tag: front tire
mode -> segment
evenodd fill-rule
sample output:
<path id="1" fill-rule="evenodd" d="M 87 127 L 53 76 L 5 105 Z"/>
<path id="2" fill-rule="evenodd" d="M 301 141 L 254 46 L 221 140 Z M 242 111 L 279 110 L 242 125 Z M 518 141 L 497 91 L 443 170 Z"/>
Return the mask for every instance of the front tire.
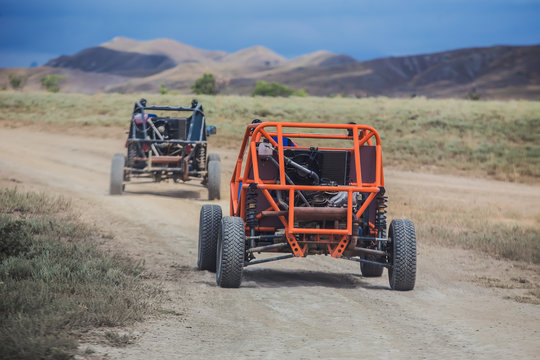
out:
<path id="1" fill-rule="evenodd" d="M 414 225 L 411 220 L 396 219 L 391 222 L 389 229 L 389 239 L 391 239 L 390 250 L 390 266 L 388 273 L 390 286 L 392 290 L 406 291 L 413 290 L 415 285 L 417 256 L 416 247 L 416 238 Z"/>
<path id="2" fill-rule="evenodd" d="M 199 270 L 208 270 L 212 272 L 216 272 L 216 256 L 219 231 L 221 225 L 222 211 L 221 207 L 217 205 L 203 205 L 200 212 L 199 238 L 198 249 L 198 258 L 197 265 Z"/>
<path id="3" fill-rule="evenodd" d="M 213 160 L 208 162 L 208 184 L 207 182 L 208 190 L 208 196 L 209 200 L 220 199 L 220 191 L 221 177 L 220 162 L 218 157 L 218 160 Z"/>
<path id="4" fill-rule="evenodd" d="M 217 250 L 216 281 L 219 286 L 223 288 L 237 288 L 241 285 L 245 254 L 245 230 L 243 218 L 228 216 L 221 219 L 221 230 L 218 239 Z"/>
<path id="5" fill-rule="evenodd" d="M 123 190 L 124 169 L 125 163 L 125 155 L 117 153 L 113 156 L 111 165 L 110 184 L 110 195 L 121 195 Z"/>

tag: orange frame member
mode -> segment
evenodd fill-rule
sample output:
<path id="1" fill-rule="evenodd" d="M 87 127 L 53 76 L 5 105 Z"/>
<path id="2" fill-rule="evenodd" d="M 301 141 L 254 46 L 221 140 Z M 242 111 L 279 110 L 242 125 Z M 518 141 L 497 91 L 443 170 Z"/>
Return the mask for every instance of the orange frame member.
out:
<path id="1" fill-rule="evenodd" d="M 354 124 L 330 124 L 296 123 L 265 122 L 252 124 L 247 127 L 243 141 L 230 184 L 230 214 L 245 219 L 247 189 L 254 183 L 271 206 L 267 210 L 261 212 L 256 216 L 277 216 L 283 226 L 287 240 L 294 255 L 298 257 L 307 255 L 308 244 L 321 243 L 326 245 L 327 253 L 337 258 L 341 257 L 346 248 L 357 245 L 350 242 L 352 236 L 355 219 L 359 219 L 379 192 L 384 188 L 381 141 L 378 132 L 370 126 Z M 310 149 L 296 146 L 286 146 L 284 140 L 309 139 L 341 140 L 348 143 L 352 142 L 352 147 L 319 147 L 318 150 L 331 150 L 348 151 L 352 157 L 356 175 L 347 184 L 338 186 L 292 185 L 287 183 L 285 170 L 284 149 Z M 335 209 L 334 213 L 341 212 L 346 218 L 346 228 L 313 228 L 295 227 L 297 211 L 294 204 L 295 193 L 299 191 L 320 191 L 347 192 L 347 208 Z M 263 141 L 269 143 L 277 152 L 279 168 L 279 179 L 271 180 L 260 180 L 257 147 Z M 375 146 L 375 174 L 373 182 L 366 183 L 362 181 L 362 161 L 360 149 L 363 146 Z M 287 191 L 289 195 L 288 209 L 286 211 L 281 208 L 271 194 L 273 190 Z M 362 193 L 369 194 L 357 211 L 353 212 L 353 193 Z M 335 130 L 342 130 L 348 134 L 315 133 L 305 132 L 306 129 Z M 279 229 L 272 227 L 268 228 L 258 227 L 259 232 L 273 233 Z M 306 234 L 315 234 L 310 239 L 306 241 Z M 316 211 L 323 211 L 323 208 L 312 208 Z M 377 229 L 373 229 L 373 235 L 377 236 Z"/>

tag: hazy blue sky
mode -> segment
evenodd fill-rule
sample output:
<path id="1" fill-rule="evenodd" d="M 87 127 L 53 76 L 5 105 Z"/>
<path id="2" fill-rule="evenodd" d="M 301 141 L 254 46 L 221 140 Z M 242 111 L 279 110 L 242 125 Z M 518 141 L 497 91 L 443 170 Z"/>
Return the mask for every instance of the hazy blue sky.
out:
<path id="1" fill-rule="evenodd" d="M 279 0 L 266 1 L 248 0 L 200 0 L 196 1 L 132 0 L 0 0 L 0 67 L 13 66 L 29 66 L 34 60 L 40 64 L 61 54 L 72 54 L 85 48 L 97 45 L 120 35 L 140 40 L 167 37 L 201 48 L 232 52 L 254 45 L 264 45 L 289 58 L 322 49 L 351 55 L 361 61 L 377 57 L 416 54 L 466 47 L 506 44 L 519 45 L 540 43 L 540 1 L 524 0 L 424 0 L 309 1 Z"/>

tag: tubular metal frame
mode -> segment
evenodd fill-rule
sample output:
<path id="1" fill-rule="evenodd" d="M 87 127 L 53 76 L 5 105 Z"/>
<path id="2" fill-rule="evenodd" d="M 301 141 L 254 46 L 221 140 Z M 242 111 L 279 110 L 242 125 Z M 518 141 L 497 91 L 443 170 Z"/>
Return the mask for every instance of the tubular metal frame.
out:
<path id="1" fill-rule="evenodd" d="M 289 191 L 288 216 L 278 216 L 285 229 L 285 236 L 295 257 L 306 256 L 307 241 L 297 240 L 295 235 L 304 234 L 316 234 L 316 240 L 308 243 L 319 243 L 327 246 L 328 253 L 337 258 L 341 256 L 351 241 L 353 220 L 360 218 L 384 185 L 381 142 L 378 132 L 370 126 L 355 124 L 330 124 L 263 122 L 265 123 L 252 124 L 247 127 L 230 183 L 230 214 L 245 219 L 246 211 L 246 193 L 249 185 L 255 183 L 271 206 L 268 210 L 282 211 L 275 199 L 270 195 L 271 190 Z M 349 151 L 353 157 L 357 177 L 346 186 L 290 185 L 286 183 L 284 153 L 284 149 L 310 149 L 303 147 L 284 146 L 284 138 L 293 139 L 299 138 L 306 139 L 352 140 L 353 147 L 318 147 L 322 150 L 334 150 Z M 296 191 L 332 191 L 347 192 L 348 196 L 347 213 L 347 224 L 345 229 L 319 229 L 295 227 L 295 216 L 294 195 Z M 264 138 L 277 149 L 279 168 L 279 181 L 261 180 L 258 167 L 257 144 Z M 375 181 L 371 183 L 362 183 L 360 146 L 373 146 L 375 141 L 376 148 L 375 171 Z M 355 192 L 370 193 L 360 208 L 354 214 L 352 203 L 353 196 Z M 301 131 L 306 129 L 341 130 L 347 131 L 349 135 L 309 133 Z M 257 230 L 267 232 L 276 231 L 272 227 L 258 227 Z M 247 152 L 247 157 L 243 171 L 244 157 Z"/>

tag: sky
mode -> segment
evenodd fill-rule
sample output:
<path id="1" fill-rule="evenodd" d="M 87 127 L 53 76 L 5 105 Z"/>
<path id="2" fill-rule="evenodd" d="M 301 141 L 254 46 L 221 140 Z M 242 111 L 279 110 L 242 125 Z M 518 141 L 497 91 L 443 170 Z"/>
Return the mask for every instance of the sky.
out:
<path id="1" fill-rule="evenodd" d="M 232 52 L 256 45 L 263 45 L 288 58 L 320 50 L 324 50 L 351 55 L 358 60 L 367 60 L 380 57 L 421 54 L 467 47 L 480 47 L 498 45 L 529 45 L 540 44 L 540 0 L 333 0 L 320 1 L 290 0 L 201 0 L 195 1 L 169 0 L 0 0 L 0 67 L 26 67 L 35 62 L 40 65 L 60 55 L 73 54 L 83 49 L 106 42 L 116 36 L 123 36 L 139 40 L 148 40 L 167 37 L 199 48 Z"/>

